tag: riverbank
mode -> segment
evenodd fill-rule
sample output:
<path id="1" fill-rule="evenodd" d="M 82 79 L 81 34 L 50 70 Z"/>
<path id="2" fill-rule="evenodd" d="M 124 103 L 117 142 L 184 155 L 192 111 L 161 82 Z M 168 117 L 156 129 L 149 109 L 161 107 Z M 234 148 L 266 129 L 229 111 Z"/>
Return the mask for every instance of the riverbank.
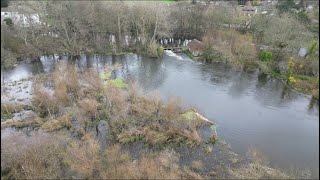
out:
<path id="1" fill-rule="evenodd" d="M 44 178 L 48 177 L 63 178 L 184 178 L 270 178 L 287 178 L 288 176 L 276 170 L 269 168 L 249 159 L 234 154 L 225 142 L 218 139 L 213 124 L 201 120 L 194 109 L 182 108 L 180 101 L 173 98 L 165 104 L 157 97 L 144 97 L 140 95 L 138 86 L 133 83 L 126 84 L 122 79 L 114 80 L 110 79 L 112 71 L 121 68 L 121 66 L 106 67 L 104 72 L 99 72 L 89 69 L 79 74 L 73 66 L 58 65 L 52 74 L 45 76 L 41 74 L 32 79 L 32 97 L 21 100 L 8 98 L 6 102 L 1 101 L 1 131 L 2 137 L 1 144 L 2 149 L 1 153 L 4 158 L 2 162 L 2 178 Z M 30 79 L 1 87 L 4 94 L 9 87 L 17 90 L 27 86 Z M 30 142 L 28 146 L 23 145 Z"/>
<path id="2" fill-rule="evenodd" d="M 302 95 L 309 96 L 313 99 L 317 101 L 319 101 L 319 77 L 314 76 L 310 76 L 295 74 L 293 74 L 294 79 L 294 83 L 292 83 L 288 84 L 287 79 L 287 73 L 276 72 L 269 67 L 266 66 L 271 66 L 270 64 L 263 62 L 258 61 L 258 62 L 251 64 L 248 67 L 247 65 L 240 62 L 235 63 L 234 61 L 229 61 L 222 58 L 222 54 L 220 54 L 214 58 L 217 60 L 208 62 L 206 61 L 206 57 L 202 56 L 197 57 L 193 56 L 191 52 L 188 49 L 184 48 L 183 50 L 186 55 L 191 59 L 197 61 L 206 62 L 204 63 L 220 62 L 231 65 L 233 67 L 247 71 L 253 71 L 257 69 L 258 69 L 263 73 L 267 75 L 280 80 L 281 81 L 289 88 L 293 91 Z"/>

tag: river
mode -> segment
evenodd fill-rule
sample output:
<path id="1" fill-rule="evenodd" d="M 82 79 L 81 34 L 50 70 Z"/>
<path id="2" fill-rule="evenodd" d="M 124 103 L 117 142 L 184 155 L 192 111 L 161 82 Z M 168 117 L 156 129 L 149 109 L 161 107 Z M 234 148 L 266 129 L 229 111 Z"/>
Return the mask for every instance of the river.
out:
<path id="1" fill-rule="evenodd" d="M 229 143 L 234 152 L 245 155 L 249 148 L 253 147 L 262 153 L 268 160 L 272 167 L 291 169 L 307 169 L 311 170 L 313 177 L 319 178 L 319 104 L 312 102 L 310 97 L 301 95 L 291 91 L 279 80 L 260 74 L 258 70 L 253 72 L 240 71 L 218 63 L 206 64 L 193 61 L 184 54 L 176 54 L 166 51 L 162 59 L 153 59 L 134 54 L 119 56 L 85 55 L 81 55 L 77 58 L 69 58 L 65 55 L 59 61 L 57 56 L 41 57 L 40 61 L 31 63 L 23 62 L 13 69 L 1 71 L 1 81 L 12 81 L 33 76 L 40 73 L 47 73 L 52 71 L 55 64 L 60 61 L 64 61 L 75 63 L 80 69 L 89 68 L 96 68 L 101 69 L 106 65 L 121 63 L 125 68 L 114 72 L 113 76 L 130 80 L 136 80 L 146 94 L 158 94 L 165 100 L 171 97 L 180 97 L 185 105 L 194 105 L 206 117 L 216 123 L 219 137 Z"/>

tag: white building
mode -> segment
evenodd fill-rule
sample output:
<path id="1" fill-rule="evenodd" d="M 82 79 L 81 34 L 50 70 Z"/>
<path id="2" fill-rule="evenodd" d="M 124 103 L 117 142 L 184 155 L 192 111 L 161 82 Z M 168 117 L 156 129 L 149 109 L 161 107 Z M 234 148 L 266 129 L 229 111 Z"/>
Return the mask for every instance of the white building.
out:
<path id="1" fill-rule="evenodd" d="M 12 19 L 13 23 L 18 25 L 27 27 L 30 26 L 30 23 L 35 24 L 41 24 L 39 15 L 37 14 L 27 14 L 29 15 L 24 14 L 20 14 L 17 12 L 1 12 L 1 21 L 2 23 L 4 19 L 8 18 Z"/>

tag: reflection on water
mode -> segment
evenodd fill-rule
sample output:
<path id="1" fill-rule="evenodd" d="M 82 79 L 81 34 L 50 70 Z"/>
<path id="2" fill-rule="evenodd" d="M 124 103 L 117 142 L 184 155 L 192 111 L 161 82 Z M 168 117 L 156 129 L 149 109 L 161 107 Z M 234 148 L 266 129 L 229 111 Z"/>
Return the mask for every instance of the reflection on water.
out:
<path id="1" fill-rule="evenodd" d="M 319 167 L 319 140 L 319 123 L 318 119 L 319 111 L 319 106 L 318 102 L 310 98 L 302 96 L 289 90 L 281 81 L 272 78 L 257 71 L 251 72 L 238 71 L 222 63 L 204 64 L 192 62 L 186 55 L 182 54 L 175 56 L 164 55 L 163 59 L 154 59 L 134 54 L 122 56 L 115 56 L 89 55 L 83 54 L 75 57 L 61 56 L 49 56 L 40 58 L 37 62 L 19 64 L 16 68 L 11 70 L 1 71 L 1 80 L 15 80 L 41 73 L 52 72 L 55 64 L 61 61 L 76 65 L 79 69 L 94 68 L 101 70 L 107 65 L 122 64 L 124 68 L 114 72 L 113 77 L 124 78 L 129 81 L 133 80 L 137 81 L 147 94 L 158 91 L 163 99 L 173 96 L 179 96 L 188 105 L 195 105 L 209 119 L 214 120 L 217 124 L 220 137 L 230 143 L 234 151 L 241 154 L 245 154 L 249 146 L 253 146 L 261 150 L 269 159 L 272 165 L 282 167 L 296 166 L 302 168 L 309 168 L 313 170 L 314 176 L 318 177 Z"/>

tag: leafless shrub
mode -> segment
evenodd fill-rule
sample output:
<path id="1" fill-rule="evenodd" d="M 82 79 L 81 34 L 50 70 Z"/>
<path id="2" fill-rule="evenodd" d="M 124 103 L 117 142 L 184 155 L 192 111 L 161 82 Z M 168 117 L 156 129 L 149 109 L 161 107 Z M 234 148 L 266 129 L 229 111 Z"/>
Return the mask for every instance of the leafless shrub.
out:
<path id="1" fill-rule="evenodd" d="M 100 103 L 99 103 L 94 99 L 83 99 L 78 102 L 78 104 L 80 108 L 80 110 L 83 114 L 85 116 L 91 119 L 96 118 L 99 112 L 98 113 L 99 106 L 100 108 Z"/>
<path id="2" fill-rule="evenodd" d="M 68 113 L 67 113 L 62 116 L 57 118 L 49 117 L 49 118 L 42 126 L 42 128 L 49 132 L 52 131 L 58 130 L 64 127 L 70 128 L 71 126 L 71 115 Z"/>
<path id="3" fill-rule="evenodd" d="M 147 98 L 143 97 L 136 97 L 134 101 L 131 104 L 130 108 L 130 112 L 132 113 L 140 119 L 140 121 L 145 121 L 143 120 L 157 117 L 157 114 L 159 114 L 161 106 L 161 102 L 159 97 L 158 96 L 154 96 L 154 97 Z"/>
<path id="4" fill-rule="evenodd" d="M 35 85 L 34 84 L 33 89 L 32 103 L 38 112 L 42 115 L 54 114 L 54 113 L 58 112 L 58 103 L 56 98 L 50 94 L 48 90 L 46 89 L 41 85 Z"/>
<path id="5" fill-rule="evenodd" d="M 78 97 L 78 93 L 80 86 L 79 80 L 79 76 L 76 68 L 75 65 L 68 65 L 67 68 L 65 77 L 66 85 L 68 92 L 73 94 L 77 97 Z"/>
<path id="6" fill-rule="evenodd" d="M 43 123 L 41 119 L 37 118 L 36 118 L 32 120 L 21 120 L 17 121 L 13 120 L 8 120 L 2 123 L 1 124 L 1 129 L 7 128 L 8 127 L 12 127 L 21 128 L 29 126 L 36 127 L 41 126 Z"/>
<path id="7" fill-rule="evenodd" d="M 167 105 L 162 109 L 162 114 L 161 114 L 163 118 L 167 120 L 171 120 L 178 119 L 178 117 L 180 114 L 182 109 L 181 106 L 181 99 L 175 98 L 170 98 L 168 101 Z"/>
<path id="8" fill-rule="evenodd" d="M 192 161 L 191 166 L 192 169 L 197 172 L 201 171 L 204 167 L 204 163 L 203 165 L 202 161 L 198 160 L 199 161 Z"/>
<path id="9" fill-rule="evenodd" d="M 92 96 L 95 96 L 97 92 L 102 92 L 103 86 L 101 80 L 97 71 L 93 69 L 87 69 L 80 75 L 81 79 L 81 84 L 85 94 L 88 94 Z"/>
<path id="10" fill-rule="evenodd" d="M 178 169 L 177 161 L 177 157 L 175 152 L 170 150 L 162 151 L 159 155 L 155 154 L 151 155 L 146 155 L 139 160 L 132 161 L 129 156 L 127 152 L 120 152 L 120 146 L 116 145 L 111 147 L 106 151 L 106 155 L 107 165 L 102 172 L 103 178 L 112 179 L 132 178 L 137 179 L 160 179 L 158 178 L 165 179 L 173 179 L 180 178 L 182 172 Z"/>
<path id="11" fill-rule="evenodd" d="M 144 130 L 144 132 L 145 140 L 149 143 L 153 145 L 160 144 L 164 144 L 171 138 L 171 134 L 167 132 L 157 131 L 151 129 L 147 127 Z"/>
<path id="12" fill-rule="evenodd" d="M 137 97 L 139 92 L 143 91 L 142 90 L 136 82 L 132 82 L 134 83 L 129 83 L 128 90 L 129 98 L 131 101 L 135 101 L 135 100 Z"/>
<path id="13" fill-rule="evenodd" d="M 64 161 L 70 168 L 72 170 L 78 173 L 84 178 L 90 178 L 94 177 L 94 171 L 98 169 L 100 166 L 99 149 L 99 145 L 96 140 L 95 140 L 88 134 L 87 134 L 83 137 L 81 142 L 71 142 L 70 146 L 66 149 L 66 153 L 64 157 Z"/>
<path id="14" fill-rule="evenodd" d="M 61 66 L 63 65 L 58 64 L 57 66 L 56 64 L 55 70 L 52 75 L 52 79 L 54 83 L 54 95 L 56 98 L 58 103 L 63 105 L 67 105 L 69 102 L 69 98 L 67 88 L 67 83 L 63 77 L 64 75 L 61 69 L 62 68 Z"/>
<path id="15" fill-rule="evenodd" d="M 65 141 L 61 138 L 53 137 L 42 134 L 33 133 L 33 138 L 28 140 L 25 136 L 17 135 L 12 136 L 7 139 L 1 140 L 1 171 L 5 170 L 8 172 L 5 178 L 22 179 L 42 179 L 57 178 L 61 177 L 61 173 L 62 173 L 60 165 L 61 165 L 60 160 L 59 160 L 62 156 L 63 149 L 62 146 Z"/>
<path id="16" fill-rule="evenodd" d="M 108 114 L 110 114 L 114 116 L 122 117 L 126 115 L 124 114 L 127 114 L 128 101 L 127 94 L 125 91 L 119 88 L 112 86 L 107 86 L 104 91 L 104 94 L 106 98 L 106 102 L 107 106 L 106 109 Z"/>

